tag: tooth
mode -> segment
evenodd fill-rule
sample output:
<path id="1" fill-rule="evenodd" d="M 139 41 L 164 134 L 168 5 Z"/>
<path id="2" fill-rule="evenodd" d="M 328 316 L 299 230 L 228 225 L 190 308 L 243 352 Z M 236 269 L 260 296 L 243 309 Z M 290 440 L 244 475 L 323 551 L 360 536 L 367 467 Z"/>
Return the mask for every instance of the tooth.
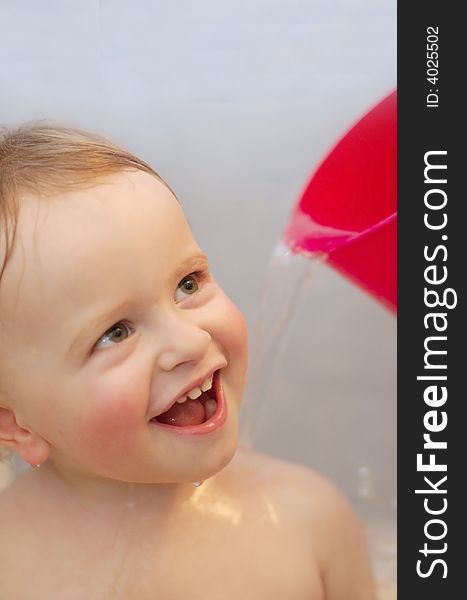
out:
<path id="1" fill-rule="evenodd" d="M 213 373 L 201 386 L 201 390 L 204 392 L 208 391 L 212 387 L 213 375 Z"/>
<path id="2" fill-rule="evenodd" d="M 202 392 L 200 388 L 196 387 L 195 387 L 187 393 L 187 396 L 191 399 L 195 399 L 201 396 Z"/>
<path id="3" fill-rule="evenodd" d="M 205 409 L 206 420 L 212 417 L 212 415 L 216 412 L 217 406 L 217 402 L 213 399 L 209 399 L 204 403 Z"/>
<path id="4" fill-rule="evenodd" d="M 183 403 L 187 400 L 187 396 L 185 396 L 181 398 L 176 401 L 178 403 Z"/>

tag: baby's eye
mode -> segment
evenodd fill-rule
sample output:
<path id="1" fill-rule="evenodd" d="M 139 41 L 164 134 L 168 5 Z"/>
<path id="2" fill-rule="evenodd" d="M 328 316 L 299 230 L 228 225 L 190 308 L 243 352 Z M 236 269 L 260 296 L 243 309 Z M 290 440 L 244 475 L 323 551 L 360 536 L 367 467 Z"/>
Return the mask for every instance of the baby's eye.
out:
<path id="1" fill-rule="evenodd" d="M 128 325 L 123 322 L 118 322 L 105 332 L 101 337 L 96 343 L 94 347 L 96 349 L 101 348 L 105 348 L 119 343 L 127 339 L 133 332 Z"/>
<path id="2" fill-rule="evenodd" d="M 177 291 L 179 290 L 188 295 L 192 295 L 196 293 L 200 288 L 200 284 L 205 280 L 207 276 L 207 272 L 194 272 L 189 275 L 184 277 L 180 282 L 177 287 Z M 175 300 L 179 300 L 177 296 Z M 184 299 L 182 297 L 180 300 Z"/>

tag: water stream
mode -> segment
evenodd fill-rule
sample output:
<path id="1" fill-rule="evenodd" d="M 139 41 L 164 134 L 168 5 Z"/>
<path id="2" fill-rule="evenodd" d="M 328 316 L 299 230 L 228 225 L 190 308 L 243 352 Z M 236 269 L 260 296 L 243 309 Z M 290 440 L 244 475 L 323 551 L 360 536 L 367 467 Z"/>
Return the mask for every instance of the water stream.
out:
<path id="1" fill-rule="evenodd" d="M 367 526 L 372 558 L 378 584 L 379 600 L 391 600 L 396 597 L 395 412 L 395 318 L 381 306 L 327 266 L 324 253 L 304 255 L 294 254 L 280 242 L 274 249 L 263 286 L 257 316 L 250 333 L 250 367 L 242 418 L 243 442 L 275 455 L 312 467 L 335 482 L 349 499 Z"/>

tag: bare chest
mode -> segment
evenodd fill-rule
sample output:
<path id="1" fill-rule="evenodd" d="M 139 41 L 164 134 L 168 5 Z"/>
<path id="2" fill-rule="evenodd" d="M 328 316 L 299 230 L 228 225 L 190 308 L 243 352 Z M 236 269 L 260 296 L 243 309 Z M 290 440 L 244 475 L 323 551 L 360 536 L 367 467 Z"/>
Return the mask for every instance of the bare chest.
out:
<path id="1" fill-rule="evenodd" d="M 183 600 L 284 600 L 323 600 L 320 576 L 311 551 L 292 532 L 271 526 L 246 524 L 236 527 L 215 526 L 211 521 L 209 528 L 186 527 L 184 531 L 168 527 L 166 531 L 122 531 L 104 540 L 76 534 L 75 539 L 65 542 L 51 539 L 15 549 L 16 561 L 0 568 L 1 587 L 0 600 L 25 600 L 43 598 L 54 600 Z"/>

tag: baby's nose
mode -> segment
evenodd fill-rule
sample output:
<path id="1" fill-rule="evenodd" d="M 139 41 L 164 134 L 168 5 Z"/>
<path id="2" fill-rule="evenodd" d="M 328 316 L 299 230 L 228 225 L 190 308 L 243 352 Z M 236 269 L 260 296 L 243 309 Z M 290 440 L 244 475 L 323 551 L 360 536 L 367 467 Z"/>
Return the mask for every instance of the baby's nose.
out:
<path id="1" fill-rule="evenodd" d="M 159 365 L 162 370 L 169 371 L 182 363 L 189 362 L 198 362 L 205 356 L 212 338 L 209 332 L 205 330 L 197 324 L 192 323 L 182 320 L 175 322 L 167 323 L 164 340 L 159 356 Z"/>

